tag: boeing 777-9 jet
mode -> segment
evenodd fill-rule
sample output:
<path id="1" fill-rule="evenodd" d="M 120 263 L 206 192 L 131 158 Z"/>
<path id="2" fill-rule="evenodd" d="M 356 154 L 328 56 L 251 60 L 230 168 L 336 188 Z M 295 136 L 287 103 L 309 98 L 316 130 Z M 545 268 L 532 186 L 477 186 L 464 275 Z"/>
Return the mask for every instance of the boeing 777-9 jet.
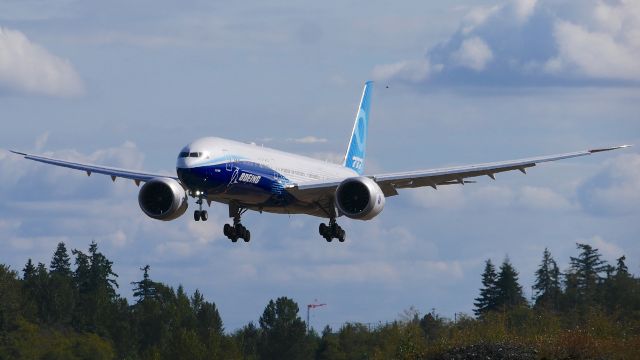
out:
<path id="1" fill-rule="evenodd" d="M 437 188 L 441 186 L 468 183 L 468 178 L 487 176 L 495 180 L 495 173 L 517 170 L 525 174 L 527 169 L 540 163 L 570 158 L 627 147 L 626 145 L 515 160 L 405 172 L 364 175 L 368 123 L 373 82 L 365 83 L 349 143 L 342 164 L 335 164 L 268 148 L 215 137 L 202 138 L 189 143 L 179 152 L 175 177 L 118 168 L 72 162 L 13 150 L 27 159 L 83 171 L 89 175 L 97 173 L 111 176 L 112 180 L 119 178 L 131 179 L 138 185 L 142 182 L 138 197 L 139 206 L 146 215 L 155 219 L 167 221 L 176 219 L 186 212 L 190 196 L 196 200 L 197 209 L 193 213 L 195 221 L 206 221 L 209 215 L 202 205 L 214 202 L 227 204 L 233 223 L 224 225 L 224 234 L 234 243 L 241 237 L 247 243 L 250 239 L 250 231 L 241 224 L 241 216 L 248 210 L 285 214 L 305 214 L 328 219 L 328 224 L 320 223 L 319 234 L 330 243 L 334 238 L 343 243 L 346 233 L 335 221 L 340 215 L 359 220 L 369 220 L 380 214 L 384 207 L 386 198 L 398 195 L 397 189 L 424 187 Z"/>

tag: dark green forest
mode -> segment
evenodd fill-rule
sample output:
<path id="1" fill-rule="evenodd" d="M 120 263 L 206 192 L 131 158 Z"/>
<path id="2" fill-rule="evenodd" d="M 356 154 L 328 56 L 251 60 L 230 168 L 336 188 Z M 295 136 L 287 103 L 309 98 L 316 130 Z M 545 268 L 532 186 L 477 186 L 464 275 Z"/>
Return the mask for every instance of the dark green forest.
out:
<path id="1" fill-rule="evenodd" d="M 336 329 L 326 328 L 320 333 L 308 331 L 297 304 L 285 296 L 268 302 L 258 320 L 232 332 L 226 329 L 215 303 L 204 298 L 199 291 L 187 295 L 181 285 L 175 288 L 151 279 L 149 265 L 140 269 L 140 280 L 129 284 L 118 284 L 111 262 L 92 241 L 87 252 L 74 249 L 69 253 L 64 243 L 59 244 L 48 266 L 28 260 L 22 269 L 17 271 L 0 264 L 0 359 L 461 359 L 465 358 L 562 359 L 640 359 L 640 280 L 628 271 L 624 255 L 613 264 L 605 262 L 597 249 L 585 244 L 577 244 L 576 256 L 570 258 L 570 267 L 562 272 L 549 251 L 545 250 L 535 275 L 532 299 L 525 299 L 516 268 L 506 259 L 497 267 L 488 259 L 481 275 L 482 285 L 474 302 L 474 315 L 457 315 L 455 319 L 444 318 L 433 312 L 422 315 L 415 307 L 403 311 L 398 320 L 374 326 L 358 323 L 347 323 Z M 132 303 L 118 294 L 120 287 L 134 290 Z"/>

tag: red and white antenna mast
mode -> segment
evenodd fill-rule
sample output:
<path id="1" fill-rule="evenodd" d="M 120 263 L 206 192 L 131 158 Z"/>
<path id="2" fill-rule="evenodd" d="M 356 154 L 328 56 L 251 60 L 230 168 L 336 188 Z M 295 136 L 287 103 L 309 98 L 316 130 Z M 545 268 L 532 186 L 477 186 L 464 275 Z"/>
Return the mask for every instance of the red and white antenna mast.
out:
<path id="1" fill-rule="evenodd" d="M 314 303 L 310 304 L 307 305 L 307 333 L 309 333 L 310 329 L 310 311 L 311 309 L 315 309 L 319 307 L 325 306 L 328 304 L 324 303 L 318 303 L 318 300 L 316 299 L 315 298 Z"/>

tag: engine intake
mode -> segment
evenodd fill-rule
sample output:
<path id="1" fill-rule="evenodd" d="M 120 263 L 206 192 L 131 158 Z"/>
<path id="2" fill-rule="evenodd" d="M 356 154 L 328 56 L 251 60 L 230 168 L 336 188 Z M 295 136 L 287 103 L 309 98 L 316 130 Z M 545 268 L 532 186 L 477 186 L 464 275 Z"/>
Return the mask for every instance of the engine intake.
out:
<path id="1" fill-rule="evenodd" d="M 166 221 L 172 220 L 177 218 L 184 214 L 188 206 L 188 200 L 187 195 L 184 189 L 176 180 L 169 178 L 154 178 L 143 185 L 140 190 L 138 198 L 140 207 L 145 214 L 150 217 L 156 219 Z"/>
<path id="2" fill-rule="evenodd" d="M 385 196 L 376 182 L 367 177 L 355 177 L 346 179 L 337 187 L 335 197 L 336 201 L 336 205 L 340 213 L 352 219 L 367 220 L 371 219 L 379 214 L 383 210 L 385 202 Z"/>

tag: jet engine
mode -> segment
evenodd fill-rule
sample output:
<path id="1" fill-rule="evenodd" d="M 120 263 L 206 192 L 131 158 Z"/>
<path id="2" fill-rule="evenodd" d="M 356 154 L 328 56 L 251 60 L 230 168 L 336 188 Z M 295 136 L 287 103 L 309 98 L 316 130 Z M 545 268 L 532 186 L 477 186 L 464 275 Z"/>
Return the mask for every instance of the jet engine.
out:
<path id="1" fill-rule="evenodd" d="M 379 214 L 383 209 L 385 202 L 385 197 L 382 191 L 376 182 L 367 177 L 355 177 L 346 179 L 337 187 L 335 195 L 336 205 L 340 213 L 352 219 L 365 220 L 371 219 Z"/>
<path id="2" fill-rule="evenodd" d="M 188 198 L 184 188 L 176 180 L 169 178 L 154 178 L 147 182 L 141 187 L 138 198 L 140 207 L 145 214 L 150 217 L 156 219 L 166 221 L 172 220 L 177 218 L 184 214 L 188 206 Z"/>

